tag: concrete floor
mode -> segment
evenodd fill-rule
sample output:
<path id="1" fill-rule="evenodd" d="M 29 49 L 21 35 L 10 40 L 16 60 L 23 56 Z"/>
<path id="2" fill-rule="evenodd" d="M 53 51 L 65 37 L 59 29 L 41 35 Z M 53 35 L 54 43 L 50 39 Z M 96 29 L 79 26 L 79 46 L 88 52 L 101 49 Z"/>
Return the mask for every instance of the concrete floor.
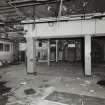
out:
<path id="1" fill-rule="evenodd" d="M 24 64 L 16 65 L 9 66 L 4 68 L 0 68 L 0 75 L 2 76 L 1 81 L 7 81 L 6 87 L 7 86 L 12 88 L 11 92 L 12 94 L 13 95 L 9 95 L 9 97 L 7 105 L 26 105 L 27 102 L 27 105 L 67 105 L 63 103 L 62 103 L 45 100 L 45 98 L 49 95 L 54 91 L 70 93 L 74 94 L 90 96 L 100 98 L 105 98 L 105 88 L 98 85 L 97 86 L 97 81 L 102 79 L 104 78 L 105 80 L 105 74 L 104 69 L 105 71 L 105 66 L 103 65 L 93 65 L 92 70 L 92 76 L 90 77 L 84 77 L 82 67 L 80 63 L 77 63 L 73 64 L 61 62 L 62 63 L 55 64 L 57 63 L 52 63 L 50 67 L 46 66 L 48 65 L 43 63 L 42 64 L 38 64 L 37 67 L 36 71 L 38 72 L 37 75 L 30 75 L 26 73 L 26 69 Z M 34 89 L 36 93 L 31 95 L 26 95 L 24 92 L 25 89 L 30 89 L 30 88 Z"/>

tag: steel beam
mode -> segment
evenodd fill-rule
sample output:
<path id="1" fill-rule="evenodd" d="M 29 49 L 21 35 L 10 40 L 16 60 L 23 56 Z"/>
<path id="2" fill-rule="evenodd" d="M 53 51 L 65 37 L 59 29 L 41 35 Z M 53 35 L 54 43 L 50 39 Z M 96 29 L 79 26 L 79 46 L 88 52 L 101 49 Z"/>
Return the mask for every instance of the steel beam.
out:
<path id="1" fill-rule="evenodd" d="M 18 1 L 8 2 L 16 6 L 17 8 L 22 7 L 32 6 L 37 5 L 42 5 L 56 3 L 60 3 L 60 0 L 49 0 L 41 1 L 37 0 L 39 1 L 31 0 L 26 0 L 28 1 L 24 0 L 26 1 Z M 67 2 L 71 0 L 65 0 L 62 2 Z"/>

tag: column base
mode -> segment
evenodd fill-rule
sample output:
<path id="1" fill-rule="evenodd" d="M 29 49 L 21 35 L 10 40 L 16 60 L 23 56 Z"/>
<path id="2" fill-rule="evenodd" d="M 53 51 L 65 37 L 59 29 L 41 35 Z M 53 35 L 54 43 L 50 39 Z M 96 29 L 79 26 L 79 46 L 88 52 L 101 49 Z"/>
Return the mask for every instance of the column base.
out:
<path id="1" fill-rule="evenodd" d="M 37 75 L 38 73 L 37 72 L 31 73 L 29 73 L 27 72 L 28 75 Z"/>
<path id="2" fill-rule="evenodd" d="M 92 77 L 92 75 L 86 75 L 86 74 L 83 76 L 88 77 Z"/>

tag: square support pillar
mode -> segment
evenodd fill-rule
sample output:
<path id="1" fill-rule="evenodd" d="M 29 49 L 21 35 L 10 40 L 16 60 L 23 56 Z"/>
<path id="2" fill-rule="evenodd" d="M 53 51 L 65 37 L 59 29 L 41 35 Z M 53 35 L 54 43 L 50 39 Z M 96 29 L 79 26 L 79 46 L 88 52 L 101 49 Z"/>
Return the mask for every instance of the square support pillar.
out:
<path id="1" fill-rule="evenodd" d="M 28 37 L 27 40 L 27 51 L 26 49 L 27 53 L 26 51 L 27 57 L 27 73 L 30 74 L 35 74 L 36 72 L 36 42 L 35 38 L 31 37 Z"/>
<path id="2" fill-rule="evenodd" d="M 50 39 L 48 39 L 48 66 L 50 66 Z"/>
<path id="3" fill-rule="evenodd" d="M 56 62 L 58 62 L 58 40 L 56 40 Z"/>
<path id="4" fill-rule="evenodd" d="M 105 42 L 104 44 L 104 63 L 105 61 Z"/>
<path id="5" fill-rule="evenodd" d="M 85 35 L 85 75 L 87 76 L 91 76 L 91 35 Z"/>

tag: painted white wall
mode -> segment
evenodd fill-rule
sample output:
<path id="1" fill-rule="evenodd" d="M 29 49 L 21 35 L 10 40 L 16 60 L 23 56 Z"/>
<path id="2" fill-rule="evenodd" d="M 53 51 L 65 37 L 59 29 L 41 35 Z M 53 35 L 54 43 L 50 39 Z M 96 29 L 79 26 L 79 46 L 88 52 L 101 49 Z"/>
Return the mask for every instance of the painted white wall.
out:
<path id="1" fill-rule="evenodd" d="M 104 34 L 105 32 L 105 20 L 97 20 L 96 25 L 96 33 L 100 33 Z"/>
<path id="2" fill-rule="evenodd" d="M 101 20 L 85 20 L 73 21 L 61 22 L 55 23 L 51 26 L 52 25 L 48 23 L 44 23 L 36 24 L 35 29 L 33 29 L 33 25 L 32 24 L 28 24 L 24 26 L 25 30 L 29 31 L 26 33 L 26 37 L 37 37 L 39 38 L 50 37 L 54 38 L 59 37 L 66 37 L 75 36 L 73 37 L 78 36 L 82 36 L 88 34 L 98 34 L 102 35 L 100 34 L 105 34 L 105 19 Z"/>

